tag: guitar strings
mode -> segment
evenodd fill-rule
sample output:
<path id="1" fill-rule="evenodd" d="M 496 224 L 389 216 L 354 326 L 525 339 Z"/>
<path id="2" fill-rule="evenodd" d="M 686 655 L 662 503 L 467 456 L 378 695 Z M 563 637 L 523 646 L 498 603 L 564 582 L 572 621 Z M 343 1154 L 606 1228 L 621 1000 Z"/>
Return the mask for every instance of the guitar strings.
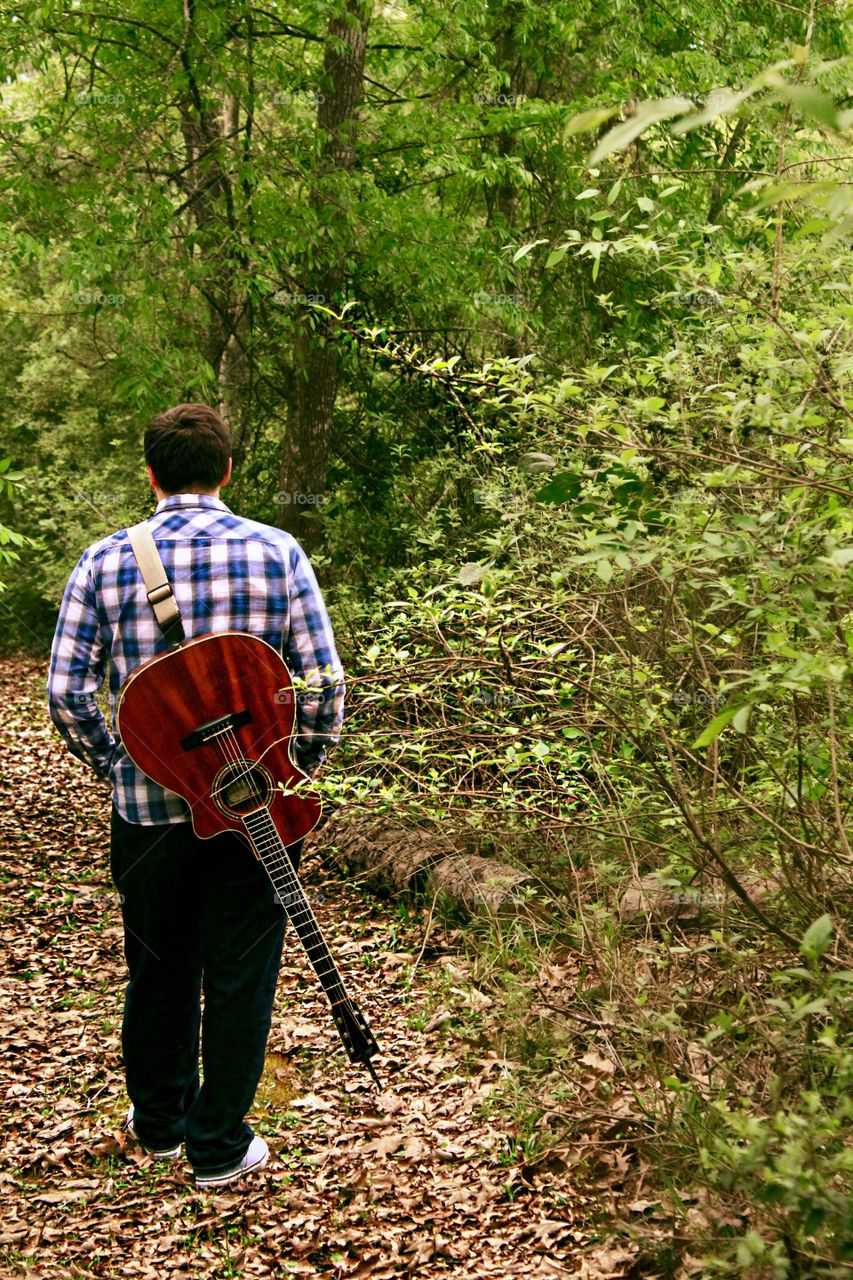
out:
<path id="1" fill-rule="evenodd" d="M 343 1006 L 349 1015 L 350 1024 L 345 1031 L 339 1028 L 350 1058 L 364 1063 L 377 1083 L 378 1079 L 370 1061 L 370 1049 L 377 1050 L 374 1037 L 349 995 L 290 859 L 263 795 L 256 787 L 252 774 L 256 762 L 243 757 L 233 728 L 229 727 L 216 739 L 225 761 L 239 769 L 232 781 L 245 781 L 251 795 L 259 800 L 259 808 L 241 819 L 275 889 L 280 892 L 272 870 L 280 873 L 297 890 L 296 895 L 301 901 L 301 913 L 288 911 L 318 978 L 332 1006 L 333 1015 L 338 1019 L 337 1008 Z M 251 828 L 249 819 L 257 815 L 267 830 L 256 835 Z M 349 1038 L 353 1033 L 353 1022 L 363 1040 L 361 1054 Z M 308 942 L 299 930 L 306 922 L 317 941 Z M 314 958 L 312 951 L 322 948 L 329 967 L 324 969 L 319 959 Z M 340 993 L 339 998 L 333 999 L 333 993 Z M 333 975 L 334 981 L 326 982 Z"/>
<path id="2" fill-rule="evenodd" d="M 225 733 L 218 736 L 216 741 L 228 763 L 238 767 L 245 765 L 242 772 L 237 772 L 227 785 L 231 786 L 238 782 L 248 782 L 249 794 L 263 805 L 264 798 L 262 793 L 256 786 L 252 775 L 254 762 L 241 755 L 239 744 L 233 731 L 230 727 Z M 277 854 L 276 869 L 285 870 L 285 861 Z M 245 816 L 242 821 L 248 827 Z M 288 857 L 286 863 L 292 867 Z M 221 787 L 219 791 L 224 791 L 226 787 Z M 265 811 L 269 810 L 264 806 Z"/>
<path id="3" fill-rule="evenodd" d="M 343 983 L 326 944 L 313 911 L 303 892 L 299 895 L 300 885 L 283 842 L 270 814 L 268 805 L 264 805 L 264 796 L 255 783 L 253 776 L 253 762 L 242 756 L 234 730 L 230 728 L 216 737 L 216 742 L 226 762 L 238 768 L 245 765 L 228 783 L 246 782 L 250 795 L 261 803 L 261 808 L 253 813 L 262 814 L 271 829 L 261 834 L 260 839 L 251 831 L 248 820 L 253 814 L 247 815 L 242 820 L 265 865 L 269 864 L 289 882 L 292 894 L 294 885 L 301 900 L 299 913 L 288 912 L 295 926 L 307 923 L 317 942 L 304 943 L 310 955 L 310 948 L 318 945 L 325 948 L 331 967 L 324 970 L 311 960 L 320 981 L 334 974 L 336 980 L 330 985 L 340 990 L 343 999 L 337 1003 L 351 1004 Z M 270 872 L 270 877 L 276 890 L 281 891 Z M 267 849 L 261 848 L 266 841 Z"/>
<path id="4" fill-rule="evenodd" d="M 229 785 L 239 781 L 247 781 L 251 795 L 263 804 L 263 794 L 255 785 L 252 775 L 252 767 L 255 762 L 250 761 L 241 755 L 238 742 L 231 729 L 217 738 L 217 742 L 228 763 L 238 767 L 244 765 L 244 769 L 236 774 Z M 290 882 L 292 887 L 295 876 L 292 865 L 277 830 L 272 823 L 275 840 L 270 841 L 270 832 L 262 833 L 259 840 L 251 830 L 247 819 L 255 815 L 251 814 L 241 819 L 255 843 L 256 839 L 261 846 L 266 842 L 270 847 L 262 851 L 275 871 L 283 874 Z M 302 914 L 309 920 L 318 939 L 322 942 L 322 936 L 306 899 Z M 266 814 L 272 824 L 267 805 L 253 812 Z"/>

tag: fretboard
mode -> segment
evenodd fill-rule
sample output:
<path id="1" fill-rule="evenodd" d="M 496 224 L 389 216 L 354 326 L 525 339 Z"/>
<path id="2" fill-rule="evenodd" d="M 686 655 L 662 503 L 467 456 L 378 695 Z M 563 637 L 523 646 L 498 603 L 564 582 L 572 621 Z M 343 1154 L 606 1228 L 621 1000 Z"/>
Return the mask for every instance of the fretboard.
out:
<path id="1" fill-rule="evenodd" d="M 243 817 L 243 822 L 252 845 L 263 864 L 280 902 L 290 918 L 330 1004 L 334 1021 L 351 1061 L 363 1063 L 379 1087 L 379 1081 L 370 1057 L 380 1052 L 379 1048 L 367 1022 L 357 1005 L 349 996 L 276 827 L 268 810 L 260 809 Z"/>
<path id="2" fill-rule="evenodd" d="M 332 1004 L 348 998 L 337 966 L 331 954 L 278 831 L 268 810 L 262 809 L 245 816 L 243 820 L 253 848 L 262 862 L 274 887 L 280 903 L 285 908 L 318 978 Z"/>

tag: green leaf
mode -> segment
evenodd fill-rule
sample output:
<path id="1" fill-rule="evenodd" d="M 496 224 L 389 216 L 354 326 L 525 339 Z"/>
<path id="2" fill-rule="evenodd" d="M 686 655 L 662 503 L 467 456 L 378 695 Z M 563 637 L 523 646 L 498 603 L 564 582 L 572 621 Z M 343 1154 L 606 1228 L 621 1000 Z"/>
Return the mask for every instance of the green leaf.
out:
<path id="1" fill-rule="evenodd" d="M 619 178 L 612 186 L 606 198 L 606 202 L 609 207 L 616 201 L 623 185 L 623 179 Z"/>
<path id="2" fill-rule="evenodd" d="M 719 735 L 722 731 L 734 718 L 738 713 L 739 707 L 735 705 L 724 708 L 705 728 L 692 744 L 693 750 L 710 745 Z"/>
<path id="3" fill-rule="evenodd" d="M 699 110 L 676 122 L 672 127 L 673 133 L 682 134 L 692 130 L 722 115 L 727 115 L 733 112 L 746 100 L 756 92 L 759 86 L 755 84 L 741 91 L 735 91 L 728 87 L 716 88 L 709 93 L 704 106 Z"/>
<path id="4" fill-rule="evenodd" d="M 532 242 L 528 242 L 520 247 L 513 256 L 513 262 L 516 262 L 529 254 L 531 250 L 541 244 L 548 243 L 548 240 L 540 238 Z"/>
<path id="5" fill-rule="evenodd" d="M 835 548 L 827 558 L 832 564 L 840 569 L 844 569 L 853 562 L 853 547 Z"/>
<path id="6" fill-rule="evenodd" d="M 644 492 L 647 488 L 646 483 L 637 477 L 633 477 L 616 486 L 613 492 L 616 499 L 621 505 L 626 505 L 631 499 Z"/>
<path id="7" fill-rule="evenodd" d="M 804 934 L 800 944 L 800 951 L 807 956 L 814 959 L 819 959 L 825 952 L 830 942 L 833 932 L 833 926 L 832 919 L 828 914 L 824 914 L 812 923 Z"/>
<path id="8" fill-rule="evenodd" d="M 826 126 L 834 130 L 840 127 L 837 107 L 832 98 L 814 86 L 805 84 L 782 83 L 778 85 L 775 96 L 779 99 L 790 103 L 807 119 Z"/>
<path id="9" fill-rule="evenodd" d="M 789 182 L 773 183 L 763 186 L 763 193 L 753 206 L 756 210 L 760 210 L 770 205 L 777 204 L 783 201 L 793 201 L 805 196 L 812 198 L 831 194 L 833 187 L 833 183 L 816 181 L 811 183 L 788 181 Z"/>
<path id="10" fill-rule="evenodd" d="M 563 134 L 565 138 L 597 128 L 615 115 L 619 109 L 618 105 L 610 107 L 597 107 L 589 109 L 574 116 L 564 126 Z"/>
<path id="11" fill-rule="evenodd" d="M 581 476 L 571 472 L 557 474 L 547 485 L 537 492 L 535 501 L 546 503 L 557 504 L 573 500 L 578 497 L 581 487 Z"/>
<path id="12" fill-rule="evenodd" d="M 753 704 L 748 703 L 738 709 L 732 720 L 733 727 L 739 734 L 745 734 L 748 727 L 752 711 Z"/>
<path id="13" fill-rule="evenodd" d="M 812 1014 L 826 1012 L 829 1006 L 826 1000 L 822 998 L 818 998 L 796 1008 L 792 1016 L 792 1019 L 795 1023 Z"/>
<path id="14" fill-rule="evenodd" d="M 595 166 L 603 159 L 615 152 L 624 149 L 649 127 L 654 124 L 685 113 L 693 109 L 692 100 L 681 97 L 671 98 L 650 100 L 639 105 L 635 113 L 627 120 L 611 129 L 599 143 L 590 157 L 588 162 L 590 166 Z"/>

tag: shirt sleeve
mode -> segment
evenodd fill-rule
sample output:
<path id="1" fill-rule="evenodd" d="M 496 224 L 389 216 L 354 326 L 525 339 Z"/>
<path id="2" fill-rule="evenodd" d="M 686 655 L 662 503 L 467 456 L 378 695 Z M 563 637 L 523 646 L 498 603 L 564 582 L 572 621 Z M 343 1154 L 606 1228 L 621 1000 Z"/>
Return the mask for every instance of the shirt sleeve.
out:
<path id="1" fill-rule="evenodd" d="M 116 744 L 94 697 L 104 680 L 107 654 L 101 638 L 91 574 L 91 558 L 88 550 L 83 555 L 71 575 L 64 593 L 52 646 L 47 689 L 50 716 L 72 754 L 90 766 L 100 778 L 107 779 Z"/>
<path id="2" fill-rule="evenodd" d="M 289 556 L 288 577 L 290 625 L 282 652 L 295 679 L 296 691 L 296 727 L 295 754 L 298 765 L 310 774 L 323 760 L 329 747 L 339 741 L 344 708 L 345 685 L 343 671 L 336 648 L 330 621 L 313 569 L 305 553 L 298 543 L 293 542 Z"/>

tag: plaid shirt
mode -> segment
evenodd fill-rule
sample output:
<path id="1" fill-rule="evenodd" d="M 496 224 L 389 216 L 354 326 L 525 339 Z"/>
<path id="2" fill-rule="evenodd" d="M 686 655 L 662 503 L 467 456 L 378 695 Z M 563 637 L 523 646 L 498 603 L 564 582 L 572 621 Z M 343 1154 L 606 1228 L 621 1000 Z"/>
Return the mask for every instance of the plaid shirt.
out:
<path id="1" fill-rule="evenodd" d="M 186 637 L 229 630 L 247 631 L 280 651 L 293 675 L 320 692 L 298 698 L 294 759 L 308 773 L 324 759 L 325 748 L 338 740 L 343 714 L 344 682 L 329 619 L 313 570 L 303 550 L 289 533 L 236 516 L 221 500 L 210 495 L 183 493 L 164 498 L 148 521 L 179 606 Z M 129 674 L 144 661 L 168 648 L 150 605 L 125 529 L 92 545 L 83 553 L 66 586 L 53 643 L 47 688 L 50 714 L 71 752 L 112 785 L 115 804 L 126 821 L 144 825 L 188 821 L 189 810 L 182 798 L 152 782 L 135 766 L 114 736 L 116 695 Z M 104 680 L 108 662 L 112 734 L 94 698 Z"/>

